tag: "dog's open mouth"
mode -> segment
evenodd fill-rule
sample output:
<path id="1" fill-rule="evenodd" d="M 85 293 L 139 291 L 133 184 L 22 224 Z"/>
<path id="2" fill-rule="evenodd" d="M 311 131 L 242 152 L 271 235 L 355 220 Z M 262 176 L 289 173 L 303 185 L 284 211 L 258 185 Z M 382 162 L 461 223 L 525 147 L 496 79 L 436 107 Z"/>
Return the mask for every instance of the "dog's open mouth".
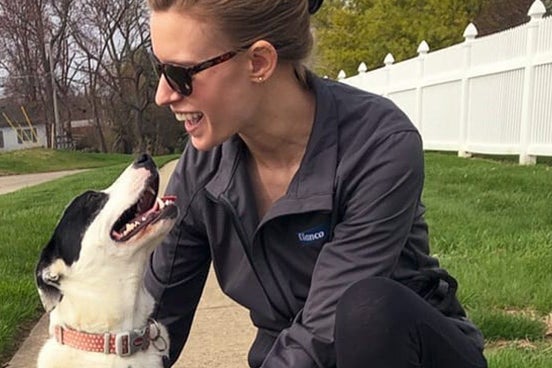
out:
<path id="1" fill-rule="evenodd" d="M 111 231 L 111 238 L 118 242 L 123 242 L 129 240 L 144 229 L 149 225 L 154 223 L 165 217 L 169 217 L 176 213 L 175 196 L 165 196 L 158 198 L 159 179 L 155 175 L 154 180 L 150 180 L 136 203 L 127 209 L 115 223 Z"/>

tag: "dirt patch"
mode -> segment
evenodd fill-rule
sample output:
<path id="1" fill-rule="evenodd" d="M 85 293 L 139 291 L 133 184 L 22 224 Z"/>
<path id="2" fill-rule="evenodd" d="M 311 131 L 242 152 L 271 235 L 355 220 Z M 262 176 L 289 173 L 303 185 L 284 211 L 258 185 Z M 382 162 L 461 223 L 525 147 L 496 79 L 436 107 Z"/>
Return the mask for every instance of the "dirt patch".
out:
<path id="1" fill-rule="evenodd" d="M 508 340 L 498 340 L 487 343 L 485 347 L 486 350 L 498 350 L 506 348 L 516 348 L 530 350 L 536 350 L 538 347 L 534 342 L 524 339 L 520 340 L 514 340 L 516 341 Z"/>
<path id="2" fill-rule="evenodd" d="M 549 313 L 544 319 L 544 321 L 547 327 L 545 334 L 545 337 L 548 338 L 552 338 L 552 313 Z"/>

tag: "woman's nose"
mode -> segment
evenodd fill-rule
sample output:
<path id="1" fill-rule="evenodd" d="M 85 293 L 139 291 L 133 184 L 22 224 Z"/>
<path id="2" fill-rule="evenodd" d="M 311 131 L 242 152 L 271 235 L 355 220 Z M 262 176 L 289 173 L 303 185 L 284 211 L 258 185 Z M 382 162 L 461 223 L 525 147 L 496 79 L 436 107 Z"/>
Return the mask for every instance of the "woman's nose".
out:
<path id="1" fill-rule="evenodd" d="M 168 105 L 183 97 L 171 88 L 167 82 L 164 76 L 162 75 L 159 80 L 155 96 L 155 103 L 160 106 Z"/>

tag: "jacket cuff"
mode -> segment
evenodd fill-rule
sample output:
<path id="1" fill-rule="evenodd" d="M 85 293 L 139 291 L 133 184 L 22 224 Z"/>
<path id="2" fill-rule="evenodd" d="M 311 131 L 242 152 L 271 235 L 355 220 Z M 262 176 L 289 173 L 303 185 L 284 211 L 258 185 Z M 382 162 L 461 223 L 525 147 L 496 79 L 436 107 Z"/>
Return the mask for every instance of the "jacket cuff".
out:
<path id="1" fill-rule="evenodd" d="M 263 362 L 261 368 L 304 368 L 333 367 L 336 363 L 334 342 L 319 338 L 308 331 L 300 322 L 300 313 L 294 324 L 288 329 L 283 330 L 278 337 L 269 353 Z"/>

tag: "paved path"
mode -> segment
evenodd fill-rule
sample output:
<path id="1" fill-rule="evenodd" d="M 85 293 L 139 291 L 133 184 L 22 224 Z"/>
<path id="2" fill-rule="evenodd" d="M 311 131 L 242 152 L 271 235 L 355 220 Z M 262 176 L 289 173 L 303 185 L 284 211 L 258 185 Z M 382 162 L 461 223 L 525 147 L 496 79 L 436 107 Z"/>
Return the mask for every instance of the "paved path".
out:
<path id="1" fill-rule="evenodd" d="M 247 354 L 248 348 L 254 337 L 254 329 L 251 324 L 247 311 L 225 296 L 220 290 L 212 271 L 208 278 L 207 284 L 197 310 L 189 340 L 179 360 L 173 368 L 243 368 L 247 366 Z M 40 320 L 8 365 L 9 368 L 30 368 L 35 367 L 35 362 L 40 348 L 47 337 L 48 318 L 45 314 Z M 171 162 L 161 169 L 161 192 L 163 192 L 168 178 L 174 167 L 175 162 Z M 0 177 L 0 194 L 7 187 L 8 177 Z M 43 181 L 44 177 L 37 178 L 41 182 L 62 176 L 60 173 L 50 173 L 55 175 Z M 32 183 L 26 174 L 27 179 L 23 181 L 24 187 Z M 79 366 L 77 361 L 74 366 Z M 16 188 L 9 191 L 18 190 Z"/>
<path id="2" fill-rule="evenodd" d="M 20 175 L 0 176 L 0 195 L 12 192 L 18 190 L 22 188 L 40 184 L 48 181 L 80 172 L 87 170 L 71 170 L 69 171 L 61 171 L 44 173 L 28 174 Z"/>

